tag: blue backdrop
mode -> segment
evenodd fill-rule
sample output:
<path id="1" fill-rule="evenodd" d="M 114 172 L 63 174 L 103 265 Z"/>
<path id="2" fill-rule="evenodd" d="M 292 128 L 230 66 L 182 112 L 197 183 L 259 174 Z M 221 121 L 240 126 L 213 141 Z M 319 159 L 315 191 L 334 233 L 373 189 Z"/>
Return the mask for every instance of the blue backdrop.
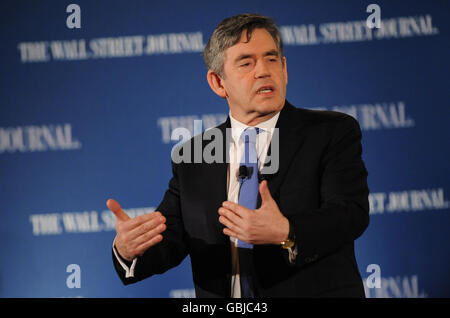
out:
<path id="1" fill-rule="evenodd" d="M 450 297 L 449 208 L 449 2 L 441 0 L 427 1 L 377 1 L 381 15 L 381 28 L 369 28 L 366 23 L 370 13 L 365 10 L 373 1 L 144 1 L 74 1 L 80 7 L 81 28 L 69 28 L 67 22 L 76 22 L 74 10 L 65 11 L 71 1 L 1 1 L 0 6 L 1 23 L 0 98 L 0 297 L 189 297 L 194 295 L 189 257 L 177 268 L 130 286 L 123 286 L 112 267 L 111 247 L 115 232 L 115 218 L 105 207 L 107 198 L 114 197 L 131 216 L 150 212 L 159 204 L 171 175 L 170 152 L 177 140 L 171 140 L 171 132 L 178 127 L 192 128 L 194 119 L 202 119 L 205 128 L 220 124 L 228 114 L 227 104 L 209 89 L 201 53 L 214 28 L 223 18 L 243 12 L 255 12 L 273 17 L 280 28 L 285 44 L 289 78 L 286 98 L 297 107 L 337 110 L 351 114 L 359 121 L 363 134 L 363 157 L 369 173 L 371 224 L 356 244 L 357 258 L 368 297 Z"/>

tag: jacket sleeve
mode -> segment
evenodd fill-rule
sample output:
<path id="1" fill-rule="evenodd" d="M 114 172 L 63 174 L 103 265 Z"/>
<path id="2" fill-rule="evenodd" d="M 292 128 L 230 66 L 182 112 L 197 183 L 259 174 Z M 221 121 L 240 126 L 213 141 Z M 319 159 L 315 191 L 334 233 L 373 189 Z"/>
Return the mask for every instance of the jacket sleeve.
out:
<path id="1" fill-rule="evenodd" d="M 321 199 L 319 208 L 299 214 L 292 218 L 298 250 L 295 266 L 301 266 L 313 262 L 338 250 L 347 244 L 352 244 L 365 230 L 369 223 L 369 210 L 367 177 L 368 173 L 362 160 L 361 130 L 357 121 L 352 117 L 346 115 L 339 118 L 335 126 L 321 161 L 320 192 Z"/>
<path id="2" fill-rule="evenodd" d="M 162 234 L 164 240 L 146 250 L 142 256 L 138 256 L 134 266 L 134 275 L 131 277 L 127 277 L 125 269 L 122 267 L 113 253 L 113 260 L 114 266 L 121 280 L 125 285 L 139 281 L 156 274 L 160 274 L 180 264 L 188 253 L 188 247 L 181 215 L 180 192 L 178 178 L 178 171 L 179 165 L 172 163 L 172 169 L 173 175 L 169 183 L 169 187 L 166 191 L 162 201 L 156 210 L 162 213 L 166 218 L 166 229 Z"/>

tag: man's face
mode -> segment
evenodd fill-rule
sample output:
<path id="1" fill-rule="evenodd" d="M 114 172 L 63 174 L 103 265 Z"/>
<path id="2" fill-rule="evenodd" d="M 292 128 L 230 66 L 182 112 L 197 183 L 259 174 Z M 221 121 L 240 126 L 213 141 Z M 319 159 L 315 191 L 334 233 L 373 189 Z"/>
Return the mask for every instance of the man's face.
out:
<path id="1" fill-rule="evenodd" d="M 269 32 L 264 29 L 253 29 L 251 40 L 247 42 L 247 29 L 242 33 L 240 41 L 235 45 L 229 48 L 225 51 L 224 74 L 221 81 L 226 93 L 226 97 L 233 117 L 248 124 L 254 123 L 255 119 L 267 119 L 271 117 L 281 110 L 285 102 L 287 79 L 287 72 L 285 60 L 280 54 L 276 44 Z"/>

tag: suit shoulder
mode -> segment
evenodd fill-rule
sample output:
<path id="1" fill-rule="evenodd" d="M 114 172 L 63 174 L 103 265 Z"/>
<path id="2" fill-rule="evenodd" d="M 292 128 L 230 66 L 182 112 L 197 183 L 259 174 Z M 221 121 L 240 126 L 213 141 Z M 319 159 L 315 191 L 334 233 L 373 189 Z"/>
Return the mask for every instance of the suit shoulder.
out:
<path id="1" fill-rule="evenodd" d="M 355 127 L 355 126 L 359 128 L 359 123 L 355 118 L 348 114 L 336 111 L 324 110 L 320 110 L 300 108 L 295 108 L 295 113 L 296 111 L 298 117 L 303 120 L 311 124 L 318 125 L 316 124 L 335 125 L 339 125 Z"/>
<path id="2" fill-rule="evenodd" d="M 301 116 L 304 120 L 313 121 L 337 121 L 344 120 L 349 117 L 354 118 L 349 115 L 348 114 L 336 111 L 325 110 L 311 109 L 310 109 L 295 107 L 295 110 L 298 116 Z"/>

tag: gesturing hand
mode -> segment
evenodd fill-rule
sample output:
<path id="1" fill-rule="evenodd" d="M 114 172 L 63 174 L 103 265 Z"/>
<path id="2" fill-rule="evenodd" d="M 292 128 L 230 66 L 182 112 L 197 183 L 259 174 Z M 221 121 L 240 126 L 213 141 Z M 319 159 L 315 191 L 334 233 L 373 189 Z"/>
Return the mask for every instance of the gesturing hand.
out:
<path id="1" fill-rule="evenodd" d="M 219 221 L 227 227 L 223 231 L 226 235 L 234 237 L 251 244 L 279 244 L 287 238 L 289 234 L 289 221 L 280 211 L 275 201 L 272 197 L 268 188 L 267 181 L 265 180 L 259 184 L 259 190 L 262 200 L 261 208 L 255 210 L 251 210 L 233 202 L 225 201 L 218 211 L 220 215 Z"/>
<path id="2" fill-rule="evenodd" d="M 160 242 L 163 238 L 161 234 L 166 228 L 165 222 L 166 220 L 164 216 L 159 212 L 153 212 L 139 216 L 131 219 L 121 208 L 119 204 L 113 199 L 109 199 L 106 203 L 107 207 L 115 214 L 117 220 L 116 225 L 116 231 L 115 246 L 120 256 L 129 261 L 131 261 L 136 257 L 141 255 L 150 247 Z"/>

